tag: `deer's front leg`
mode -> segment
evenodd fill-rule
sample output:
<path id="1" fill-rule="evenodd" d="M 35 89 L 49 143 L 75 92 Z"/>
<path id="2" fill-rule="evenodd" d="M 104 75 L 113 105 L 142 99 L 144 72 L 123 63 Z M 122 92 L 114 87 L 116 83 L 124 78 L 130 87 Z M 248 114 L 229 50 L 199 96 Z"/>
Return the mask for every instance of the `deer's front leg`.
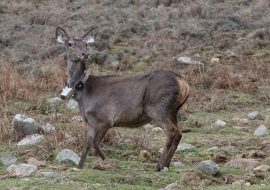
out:
<path id="1" fill-rule="evenodd" d="M 82 169 L 84 165 L 85 160 L 87 156 L 88 152 L 91 147 L 93 143 L 94 137 L 95 139 L 96 132 L 94 128 L 89 126 L 90 125 L 86 125 L 88 126 L 88 130 L 83 147 L 81 158 L 79 163 L 78 166 L 79 169 Z"/>

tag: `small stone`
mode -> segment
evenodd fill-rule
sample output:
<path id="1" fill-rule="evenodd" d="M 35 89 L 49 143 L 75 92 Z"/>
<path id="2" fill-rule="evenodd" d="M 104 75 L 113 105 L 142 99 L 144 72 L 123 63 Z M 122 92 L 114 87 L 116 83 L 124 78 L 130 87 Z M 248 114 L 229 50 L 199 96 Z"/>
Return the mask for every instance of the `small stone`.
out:
<path id="1" fill-rule="evenodd" d="M 259 114 L 259 112 L 257 111 L 252 112 L 248 113 L 248 117 L 250 120 L 254 120 L 257 119 L 257 118 Z"/>
<path id="2" fill-rule="evenodd" d="M 142 127 L 146 130 L 151 130 L 155 127 L 151 124 L 149 123 L 145 125 Z"/>
<path id="3" fill-rule="evenodd" d="M 204 64 L 190 57 L 182 56 L 180 57 L 178 57 L 177 60 L 179 63 L 184 64 L 200 65 L 204 65 Z"/>
<path id="4" fill-rule="evenodd" d="M 63 177 L 60 173 L 53 171 L 43 171 L 45 172 L 40 172 L 38 175 L 38 176 L 43 177 L 50 180 L 56 180 L 56 181 L 64 179 L 64 175 Z"/>
<path id="5" fill-rule="evenodd" d="M 165 190 L 176 190 L 180 188 L 180 187 L 177 183 L 173 183 L 168 185 L 165 187 Z"/>
<path id="6" fill-rule="evenodd" d="M 222 127 L 226 125 L 226 122 L 222 120 L 218 120 L 220 119 L 216 120 L 215 125 L 217 126 L 221 126 Z"/>
<path id="7" fill-rule="evenodd" d="M 70 119 L 74 122 L 82 122 L 83 121 L 81 116 L 79 115 L 73 117 Z"/>
<path id="8" fill-rule="evenodd" d="M 58 153 L 56 157 L 56 161 L 60 162 L 61 163 L 73 163 L 77 165 L 79 164 L 80 158 L 75 152 L 69 149 L 65 149 L 63 150 L 62 150 Z"/>
<path id="9" fill-rule="evenodd" d="M 185 166 L 185 164 L 181 162 L 173 162 L 172 164 L 176 167 L 181 167 Z"/>
<path id="10" fill-rule="evenodd" d="M 56 130 L 54 126 L 49 123 L 45 123 L 45 124 L 41 126 L 41 130 L 45 133 L 48 134 L 54 132 L 56 131 L 54 130 Z"/>
<path id="11" fill-rule="evenodd" d="M 24 164 L 19 164 L 17 165 L 13 164 L 7 168 L 7 170 L 11 176 L 22 177 L 26 177 L 31 175 L 38 170 L 37 166 L 28 164 L 26 164 L 22 163 Z"/>
<path id="12" fill-rule="evenodd" d="M 257 167 L 252 170 L 260 172 L 265 172 L 270 171 L 270 166 L 268 165 L 261 165 Z"/>
<path id="13" fill-rule="evenodd" d="M 194 148 L 194 146 L 190 144 L 188 144 L 182 143 L 178 145 L 176 152 L 189 151 L 193 150 Z"/>
<path id="14" fill-rule="evenodd" d="M 77 168 L 70 168 L 66 171 L 75 172 L 79 172 L 81 170 Z"/>
<path id="15" fill-rule="evenodd" d="M 62 104 L 63 102 L 62 98 L 58 97 L 53 97 L 55 98 L 48 99 L 47 102 L 52 106 L 58 106 Z"/>
<path id="16" fill-rule="evenodd" d="M 37 144 L 41 143 L 44 138 L 44 136 L 42 135 L 34 134 L 32 135 L 26 136 L 26 137 L 21 140 L 21 141 L 17 143 L 18 146 L 29 145 Z"/>
<path id="17" fill-rule="evenodd" d="M 46 161 L 40 161 L 35 158 L 32 157 L 28 159 L 27 162 L 29 164 L 37 166 L 37 167 L 46 166 Z"/>
<path id="18" fill-rule="evenodd" d="M 234 182 L 233 181 L 232 185 L 237 186 L 241 186 L 245 184 L 245 180 L 239 180 Z"/>
<path id="19" fill-rule="evenodd" d="M 162 154 L 162 153 L 164 149 L 165 148 L 160 148 L 158 152 L 161 154 Z"/>
<path id="20" fill-rule="evenodd" d="M 74 110 L 78 108 L 78 104 L 75 100 L 71 99 L 71 101 L 70 99 L 66 105 L 67 108 L 71 110 Z"/>
<path id="21" fill-rule="evenodd" d="M 254 131 L 254 135 L 257 136 L 265 136 L 269 134 L 268 129 L 265 127 L 267 126 L 261 125 Z"/>
<path id="22" fill-rule="evenodd" d="M 235 124 L 242 124 L 240 125 L 248 124 L 249 123 L 248 119 L 244 118 L 233 117 L 232 120 Z"/>
<path id="23" fill-rule="evenodd" d="M 249 182 L 245 183 L 245 186 L 251 186 L 251 184 L 252 183 Z"/>
<path id="24" fill-rule="evenodd" d="M 240 158 L 236 158 L 231 160 L 225 165 L 232 167 L 244 169 L 252 169 L 258 166 L 259 164 L 259 162 L 257 160 L 253 159 Z"/>
<path id="25" fill-rule="evenodd" d="M 14 130 L 18 133 L 22 134 L 23 135 L 28 135 L 38 133 L 38 127 L 37 122 L 33 119 L 24 115 L 20 114 L 16 114 L 13 119 L 12 122 L 13 126 L 13 130 Z"/>
<path id="26" fill-rule="evenodd" d="M 111 63 L 112 67 L 117 68 L 120 66 L 120 62 L 118 61 L 114 61 L 112 62 Z"/>
<path id="27" fill-rule="evenodd" d="M 150 159 L 151 157 L 151 155 L 149 151 L 145 150 L 141 150 L 139 156 L 140 160 L 146 161 Z"/>
<path id="28" fill-rule="evenodd" d="M 161 171 L 162 172 L 168 172 L 169 171 L 168 167 L 164 167 Z"/>
<path id="29" fill-rule="evenodd" d="M 218 58 L 212 58 L 210 62 L 213 64 L 220 64 L 220 59 Z"/>
<path id="30" fill-rule="evenodd" d="M 22 190 L 22 189 L 18 187 L 14 187 L 9 190 Z"/>
<path id="31" fill-rule="evenodd" d="M 219 150 L 219 148 L 217 147 L 212 147 L 206 150 L 209 152 L 214 152 Z"/>
<path id="32" fill-rule="evenodd" d="M 154 127 L 153 129 L 152 127 L 152 132 L 156 133 L 163 132 L 163 130 L 159 127 Z"/>
<path id="33" fill-rule="evenodd" d="M 210 160 L 204 160 L 206 161 L 202 161 L 197 165 L 197 169 L 198 169 L 207 174 L 216 175 L 219 171 L 219 167 L 214 161 Z"/>
<path id="34" fill-rule="evenodd" d="M 9 166 L 16 163 L 17 162 L 17 158 L 13 156 L 5 156 L 1 157 L 0 161 L 2 165 L 7 166 Z"/>

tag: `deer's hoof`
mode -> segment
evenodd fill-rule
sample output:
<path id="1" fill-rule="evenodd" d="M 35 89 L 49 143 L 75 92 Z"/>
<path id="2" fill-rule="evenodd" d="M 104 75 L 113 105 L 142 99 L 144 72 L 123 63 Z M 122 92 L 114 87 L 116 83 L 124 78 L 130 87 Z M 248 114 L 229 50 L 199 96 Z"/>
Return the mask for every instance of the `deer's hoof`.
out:
<path id="1" fill-rule="evenodd" d="M 162 171 L 161 170 L 161 166 L 158 164 L 157 163 L 155 171 L 158 172 Z"/>
<path id="2" fill-rule="evenodd" d="M 78 169 L 82 169 L 84 164 L 80 163 L 79 163 L 77 167 Z"/>

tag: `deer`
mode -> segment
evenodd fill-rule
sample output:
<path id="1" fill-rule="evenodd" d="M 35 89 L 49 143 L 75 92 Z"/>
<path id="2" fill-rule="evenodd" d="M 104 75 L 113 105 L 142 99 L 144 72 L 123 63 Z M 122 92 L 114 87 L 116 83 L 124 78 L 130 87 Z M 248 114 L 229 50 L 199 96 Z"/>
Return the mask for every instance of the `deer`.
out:
<path id="1" fill-rule="evenodd" d="M 187 100 L 189 96 L 189 85 L 182 76 L 171 71 L 157 70 L 145 74 L 132 76 L 123 76 L 113 75 L 95 76 L 87 72 L 87 60 L 91 60 L 91 52 L 94 50 L 92 46 L 95 42 L 99 27 L 93 26 L 82 37 L 74 36 L 69 36 L 63 28 L 59 27 L 56 28 L 56 41 L 66 47 L 67 63 L 67 72 L 68 76 L 67 83 L 72 95 L 68 98 L 72 98 L 78 103 L 79 111 L 88 130 L 83 144 L 82 151 L 79 163 L 77 167 L 80 169 L 84 167 L 85 160 L 90 149 L 92 146 L 103 161 L 106 157 L 100 148 L 100 144 L 109 129 L 115 127 L 119 127 L 136 128 L 148 123 L 153 122 L 161 128 L 166 135 L 166 143 L 156 166 L 156 171 L 160 171 L 166 167 L 169 168 L 170 163 L 173 156 L 182 137 L 182 127 L 178 123 L 177 116 L 178 112 Z"/>

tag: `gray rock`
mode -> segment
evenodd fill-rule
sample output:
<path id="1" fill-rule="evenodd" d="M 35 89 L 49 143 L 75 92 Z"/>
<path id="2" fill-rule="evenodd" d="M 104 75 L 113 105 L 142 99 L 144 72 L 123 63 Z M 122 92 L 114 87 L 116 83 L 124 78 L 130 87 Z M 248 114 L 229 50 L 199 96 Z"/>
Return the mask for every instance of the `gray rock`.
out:
<path id="1" fill-rule="evenodd" d="M 177 61 L 182 64 L 193 64 L 198 65 L 202 65 L 204 64 L 190 57 L 182 56 L 181 56 L 177 58 Z"/>
<path id="2" fill-rule="evenodd" d="M 265 127 L 267 126 L 261 125 L 254 131 L 254 135 L 259 136 L 265 136 L 269 134 L 269 132 L 267 128 Z"/>
<path id="3" fill-rule="evenodd" d="M 163 132 L 163 130 L 159 127 L 154 127 L 154 129 L 153 127 L 151 131 L 155 133 Z"/>
<path id="4" fill-rule="evenodd" d="M 213 64 L 220 64 L 220 59 L 215 57 L 214 57 L 212 58 L 211 58 L 210 62 Z"/>
<path id="5" fill-rule="evenodd" d="M 149 123 L 145 125 L 142 127 L 146 130 L 150 130 L 154 128 L 154 125 L 153 125 Z"/>
<path id="6" fill-rule="evenodd" d="M 24 164 L 19 164 L 17 165 L 13 164 L 7 168 L 8 173 L 12 176 L 21 177 L 26 177 L 31 175 L 38 170 L 37 166 L 28 164 L 26 164 L 22 163 Z"/>
<path id="7" fill-rule="evenodd" d="M 67 108 L 71 110 L 74 110 L 78 108 L 78 104 L 75 100 L 71 99 L 71 101 L 70 99 L 66 105 Z"/>
<path id="8" fill-rule="evenodd" d="M 181 162 L 173 162 L 172 164 L 176 167 L 181 167 L 185 166 L 185 164 Z"/>
<path id="9" fill-rule="evenodd" d="M 249 120 L 245 118 L 233 117 L 232 120 L 235 124 L 245 125 L 249 123 Z"/>
<path id="10" fill-rule="evenodd" d="M 187 151 L 189 151 L 194 149 L 194 146 L 190 144 L 188 144 L 182 143 L 178 145 L 176 152 Z"/>
<path id="11" fill-rule="evenodd" d="M 36 134 L 31 135 L 27 136 L 17 143 L 18 146 L 29 145 L 37 144 L 41 143 L 44 138 L 44 136 L 42 135 Z"/>
<path id="12" fill-rule="evenodd" d="M 13 130 L 14 130 L 18 133 L 22 134 L 23 135 L 28 135 L 38 133 L 38 127 L 37 122 L 33 119 L 21 114 L 16 114 L 12 121 L 13 126 Z"/>
<path id="13" fill-rule="evenodd" d="M 38 175 L 38 176 L 43 177 L 50 180 L 61 180 L 65 178 L 65 177 L 60 174 L 60 173 L 53 171 L 42 171 L 44 172 L 40 172 Z"/>
<path id="14" fill-rule="evenodd" d="M 161 154 L 162 154 L 162 153 L 164 149 L 165 148 L 160 148 L 158 152 Z"/>
<path id="15" fill-rule="evenodd" d="M 78 172 L 82 169 L 80 169 L 73 167 L 74 168 L 70 168 L 66 171 L 71 172 Z"/>
<path id="16" fill-rule="evenodd" d="M 5 156 L 1 157 L 0 161 L 2 165 L 7 166 L 9 166 L 16 163 L 17 162 L 17 158 L 13 156 Z"/>
<path id="17" fill-rule="evenodd" d="M 219 150 L 219 148 L 217 147 L 212 147 L 206 150 L 209 152 L 214 152 Z"/>
<path id="18" fill-rule="evenodd" d="M 74 123 L 78 122 L 82 122 L 83 120 L 81 116 L 79 115 L 75 116 L 74 116 L 71 118 L 72 122 L 76 122 Z"/>
<path id="19" fill-rule="evenodd" d="M 259 114 L 259 112 L 257 111 L 252 112 L 248 113 L 248 117 L 250 120 L 254 120 L 257 119 L 257 118 Z"/>
<path id="20" fill-rule="evenodd" d="M 253 171 L 261 172 L 265 172 L 270 171 L 270 166 L 268 165 L 262 164 L 264 165 L 261 165 L 253 169 Z"/>
<path id="21" fill-rule="evenodd" d="M 62 99 L 59 97 L 53 97 L 55 98 L 48 99 L 47 102 L 52 106 L 58 106 L 62 104 L 63 103 L 63 99 Z"/>
<path id="22" fill-rule="evenodd" d="M 73 163 L 77 165 L 78 165 L 79 161 L 80 161 L 80 157 L 73 151 L 69 149 L 65 149 L 63 150 L 62 150 L 58 153 L 56 157 L 56 161 L 60 162 L 61 163 Z"/>
<path id="23" fill-rule="evenodd" d="M 210 160 L 204 160 L 206 161 L 202 161 L 197 165 L 197 169 L 201 170 L 202 172 L 207 174 L 216 175 L 219 171 L 219 167 L 214 161 Z"/>
<path id="24" fill-rule="evenodd" d="M 159 171 L 164 172 L 168 172 L 169 170 L 169 168 L 167 167 L 165 167 L 161 170 Z"/>
<path id="25" fill-rule="evenodd" d="M 111 63 L 112 67 L 116 68 L 120 67 L 120 62 L 118 61 L 114 61 L 112 62 Z"/>
<path id="26" fill-rule="evenodd" d="M 180 187 L 177 183 L 173 183 L 168 185 L 165 187 L 165 190 L 176 190 L 180 188 Z"/>
<path id="27" fill-rule="evenodd" d="M 8 190 L 24 190 L 18 187 L 13 187 L 10 189 Z"/>
<path id="28" fill-rule="evenodd" d="M 54 126 L 49 123 L 46 123 L 44 124 L 40 127 L 43 132 L 48 134 L 54 132 L 56 130 Z"/>
<path id="29" fill-rule="evenodd" d="M 217 126 L 221 126 L 221 127 L 226 125 L 226 122 L 222 120 L 218 119 L 217 121 L 216 119 L 215 125 Z"/>
<path id="30" fill-rule="evenodd" d="M 237 186 L 243 186 L 245 184 L 245 180 L 239 180 L 234 182 L 233 181 L 232 185 Z"/>

